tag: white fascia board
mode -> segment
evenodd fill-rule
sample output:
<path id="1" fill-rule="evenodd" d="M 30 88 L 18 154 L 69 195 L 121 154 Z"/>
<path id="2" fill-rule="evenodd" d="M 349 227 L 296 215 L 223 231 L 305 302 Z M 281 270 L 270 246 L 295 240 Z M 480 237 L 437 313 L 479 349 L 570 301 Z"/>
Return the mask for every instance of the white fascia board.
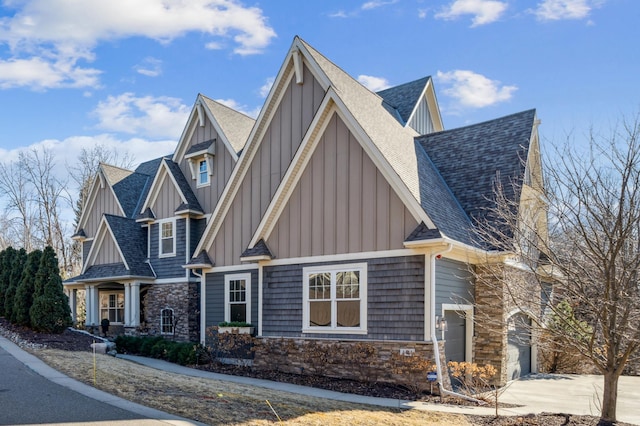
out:
<path id="1" fill-rule="evenodd" d="M 151 206 L 156 200 L 159 194 L 161 188 L 164 183 L 166 176 L 169 176 L 176 190 L 180 196 L 182 202 L 187 203 L 186 199 L 184 195 L 180 189 L 173 175 L 168 168 L 168 166 L 165 159 L 163 159 L 160 166 L 158 171 L 152 183 L 151 188 L 147 196 L 147 198 L 143 204 L 140 212 L 138 213 L 143 213 L 147 207 L 151 208 Z"/>
<path id="2" fill-rule="evenodd" d="M 338 95 L 334 94 L 331 98 L 337 103 L 337 113 L 353 135 L 355 135 L 358 141 L 378 170 L 385 178 L 391 187 L 396 193 L 417 223 L 423 222 L 430 228 L 435 228 L 435 225 L 415 198 L 406 185 L 400 178 L 391 165 L 382 154 L 342 101 Z"/>
<path id="3" fill-rule="evenodd" d="M 192 108 L 188 119 L 181 135 L 177 146 L 172 159 L 175 162 L 179 162 L 178 161 L 182 156 L 185 151 L 189 141 L 190 141 L 193 134 L 197 125 L 195 126 L 193 124 L 199 120 L 197 110 L 197 106 L 201 95 L 199 94 L 196 99 Z"/>
<path id="4" fill-rule="evenodd" d="M 318 109 L 298 149 L 268 206 L 248 246 L 250 248 L 254 247 L 260 239 L 267 240 L 271 233 L 278 219 L 281 214 L 312 156 L 319 141 L 330 120 L 330 118 L 335 111 L 335 105 L 332 101 L 333 88 L 330 88 Z"/>
<path id="5" fill-rule="evenodd" d="M 126 259 L 122 252 L 118 242 L 114 235 L 113 231 L 110 226 L 107 220 L 105 218 L 104 220 L 105 224 L 114 243 L 123 262 L 127 270 L 131 270 Z"/>
<path id="6" fill-rule="evenodd" d="M 103 214 L 103 216 L 100 223 L 97 229 L 96 236 L 87 256 L 87 260 L 84 264 L 81 273 L 85 273 L 89 266 L 92 266 L 103 243 L 107 232 L 110 234 L 116 246 L 120 256 L 124 263 L 126 268 L 129 269 L 125 259 L 110 228 L 106 219 Z"/>
<path id="7" fill-rule="evenodd" d="M 245 262 L 253 262 L 269 260 L 271 259 L 271 257 L 267 255 L 255 255 L 257 256 L 252 256 L 240 257 L 240 261 Z"/>
<path id="8" fill-rule="evenodd" d="M 202 106 L 204 110 L 207 117 L 216 131 L 219 140 L 223 143 L 225 147 L 232 157 L 235 163 L 238 161 L 238 155 L 230 143 L 227 137 L 214 115 L 209 108 L 206 102 L 202 102 Z"/>
<path id="9" fill-rule="evenodd" d="M 227 184 L 212 215 L 212 219 L 208 224 L 195 251 L 196 254 L 203 250 L 208 251 L 211 247 L 214 240 L 248 170 L 274 114 L 284 95 L 287 86 L 294 77 L 293 52 L 297 48 L 301 54 L 303 62 L 309 69 L 325 91 L 331 86 L 329 80 L 304 46 L 298 37 L 296 37 L 277 75 L 273 85 L 258 116 L 237 164 L 234 168 Z"/>

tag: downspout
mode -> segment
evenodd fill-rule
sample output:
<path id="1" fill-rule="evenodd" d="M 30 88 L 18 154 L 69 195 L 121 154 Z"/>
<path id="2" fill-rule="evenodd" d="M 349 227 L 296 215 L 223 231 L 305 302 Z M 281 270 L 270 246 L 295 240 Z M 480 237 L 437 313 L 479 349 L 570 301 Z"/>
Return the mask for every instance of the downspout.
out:
<path id="1" fill-rule="evenodd" d="M 440 359 L 439 344 L 436 335 L 435 313 L 436 305 L 436 294 L 435 283 L 436 279 L 435 264 L 435 260 L 443 254 L 453 250 L 453 244 L 449 243 L 446 249 L 442 251 L 433 253 L 429 256 L 430 266 L 430 289 L 431 295 L 430 299 L 431 303 L 431 319 L 430 323 L 431 327 L 431 338 L 434 349 L 434 354 L 438 384 L 441 396 L 452 396 L 474 402 L 480 405 L 486 405 L 486 403 L 475 398 L 448 390 L 444 388 L 442 379 L 443 375 Z"/>

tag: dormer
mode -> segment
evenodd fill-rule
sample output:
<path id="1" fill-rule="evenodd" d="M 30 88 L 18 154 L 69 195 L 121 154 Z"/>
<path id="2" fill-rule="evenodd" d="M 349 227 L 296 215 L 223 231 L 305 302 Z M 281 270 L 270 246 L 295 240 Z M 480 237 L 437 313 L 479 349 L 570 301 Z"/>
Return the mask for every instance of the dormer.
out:
<path id="1" fill-rule="evenodd" d="M 191 179 L 197 181 L 197 187 L 202 187 L 210 185 L 213 172 L 213 159 L 215 152 L 216 139 L 212 139 L 207 141 L 194 145 L 185 153 L 185 158 L 188 162 L 191 175 Z"/>

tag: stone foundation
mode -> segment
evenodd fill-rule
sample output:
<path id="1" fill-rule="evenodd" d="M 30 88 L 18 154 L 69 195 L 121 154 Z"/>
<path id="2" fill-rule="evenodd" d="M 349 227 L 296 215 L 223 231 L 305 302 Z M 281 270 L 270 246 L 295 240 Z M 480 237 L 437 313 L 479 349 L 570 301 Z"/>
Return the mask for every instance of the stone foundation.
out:
<path id="1" fill-rule="evenodd" d="M 322 339 L 280 338 L 258 338 L 252 367 L 259 369 L 274 370 L 288 373 L 316 375 L 365 381 L 395 383 L 429 390 L 430 384 L 427 380 L 427 369 L 421 369 L 417 372 L 411 369 L 427 360 L 435 366 L 433 344 L 426 342 L 404 341 L 342 341 Z M 445 388 L 450 389 L 450 380 L 446 370 L 444 343 L 439 348 Z M 401 358 L 397 356 L 401 350 L 411 355 Z M 393 366 L 404 365 L 404 373 Z M 395 353 L 395 358 L 391 355 Z"/>

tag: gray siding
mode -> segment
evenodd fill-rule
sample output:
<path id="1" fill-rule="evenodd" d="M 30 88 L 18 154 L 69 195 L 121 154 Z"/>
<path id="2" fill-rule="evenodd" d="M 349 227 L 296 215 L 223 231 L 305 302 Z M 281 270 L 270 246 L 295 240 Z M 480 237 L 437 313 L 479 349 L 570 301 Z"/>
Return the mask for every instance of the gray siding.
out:
<path id="1" fill-rule="evenodd" d="M 211 249 L 208 254 L 215 261 L 217 266 L 240 264 L 240 255 L 246 248 L 286 171 L 325 94 L 320 85 L 305 66 L 304 84 L 300 85 L 296 84 L 294 79 L 290 80 L 281 102 L 275 110 L 253 159 L 218 233 Z"/>
<path id="2" fill-rule="evenodd" d="M 445 258 L 436 260 L 436 315 L 441 315 L 442 309 L 442 304 L 473 304 L 473 280 L 466 264 Z"/>
<path id="3" fill-rule="evenodd" d="M 186 255 L 186 236 L 185 219 L 176 219 L 176 252 L 175 256 L 159 258 L 159 224 L 152 224 L 150 228 L 150 261 L 158 279 L 180 277 L 184 277 L 186 273 L 182 267 L 185 263 Z"/>
<path id="4" fill-rule="evenodd" d="M 109 232 L 107 232 L 104 239 L 99 247 L 99 251 L 97 254 L 93 263 L 97 265 L 100 264 L 109 264 L 123 262 L 123 260 L 114 241 Z"/>
<path id="5" fill-rule="evenodd" d="M 111 189 L 105 185 L 105 188 L 100 188 L 99 185 L 95 188 L 97 192 L 91 208 L 92 208 L 85 220 L 83 228 L 88 237 L 94 237 L 104 214 L 110 214 L 120 216 L 124 215 L 120 209 Z M 89 206 L 85 206 L 87 209 Z"/>
<path id="6" fill-rule="evenodd" d="M 293 191 L 266 243 L 276 258 L 287 258 L 397 249 L 404 248 L 403 242 L 418 224 L 385 178 L 380 172 L 341 119 L 335 114 L 331 119 L 299 181 Z"/>
<path id="7" fill-rule="evenodd" d="M 153 204 L 150 206 L 154 213 L 157 219 L 162 219 L 174 217 L 176 210 L 183 202 L 173 181 L 167 172 L 165 175 L 157 197 Z"/>
<path id="8" fill-rule="evenodd" d="M 399 257 L 326 263 L 303 264 L 265 267 L 263 273 L 263 336 L 278 336 L 299 337 L 303 336 L 302 330 L 303 278 L 303 267 L 317 265 L 367 262 L 368 284 L 367 335 L 304 334 L 311 337 L 333 337 L 363 339 L 406 340 L 424 340 L 424 256 Z"/>
<path id="9" fill-rule="evenodd" d="M 224 315 L 224 285 L 225 275 L 229 275 L 245 273 L 251 273 L 251 322 L 256 328 L 258 325 L 258 274 L 257 270 L 249 270 L 245 271 L 239 271 L 214 273 L 206 275 L 206 298 L 205 313 L 206 327 L 214 326 L 225 320 Z"/>

